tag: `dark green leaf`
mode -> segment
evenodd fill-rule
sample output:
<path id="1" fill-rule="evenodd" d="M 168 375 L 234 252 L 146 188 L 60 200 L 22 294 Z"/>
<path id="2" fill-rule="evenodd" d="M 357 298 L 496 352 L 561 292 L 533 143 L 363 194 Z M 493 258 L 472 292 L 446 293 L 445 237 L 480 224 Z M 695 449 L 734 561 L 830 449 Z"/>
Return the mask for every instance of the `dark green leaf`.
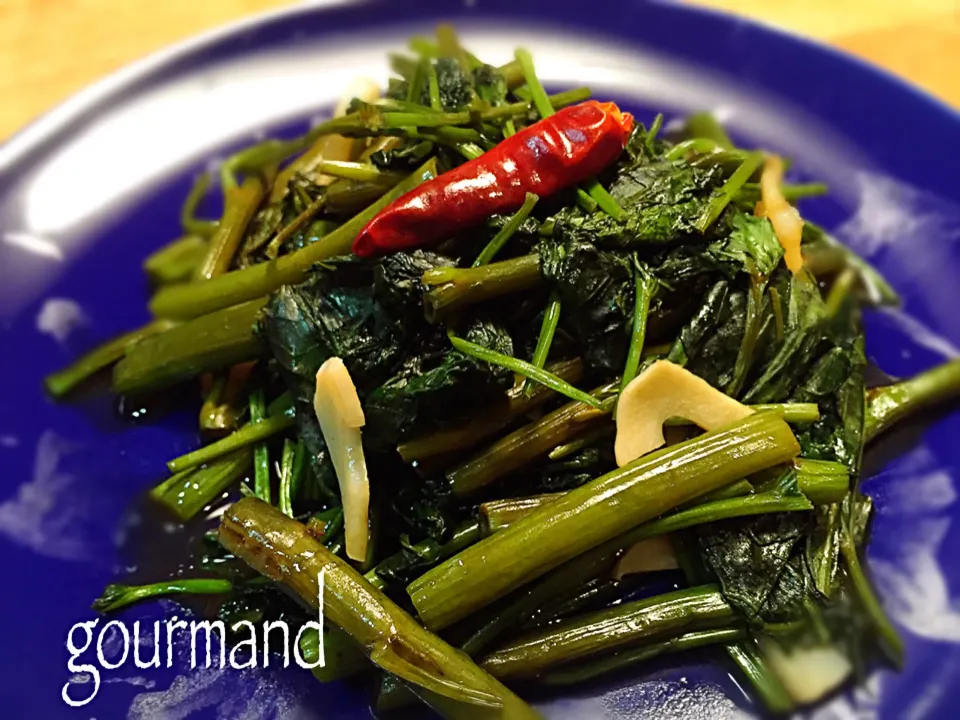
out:
<path id="1" fill-rule="evenodd" d="M 574 240 L 558 241 L 555 230 L 554 238 L 544 241 L 539 247 L 542 274 L 558 291 L 563 310 L 560 318 L 561 327 L 581 344 L 584 357 L 590 367 L 610 373 L 621 371 L 626 357 L 634 303 L 634 288 L 632 264 L 628 256 L 600 250 L 591 243 Z"/>
<path id="2" fill-rule="evenodd" d="M 446 347 L 433 352 L 408 357 L 399 371 L 370 393 L 364 402 L 367 424 L 367 436 L 378 445 L 392 445 L 416 432 L 422 432 L 467 417 L 487 399 L 507 389 L 513 381 L 509 373 Z M 465 335 L 468 340 L 507 355 L 513 355 L 512 341 L 507 333 L 491 323 L 475 322 Z"/>

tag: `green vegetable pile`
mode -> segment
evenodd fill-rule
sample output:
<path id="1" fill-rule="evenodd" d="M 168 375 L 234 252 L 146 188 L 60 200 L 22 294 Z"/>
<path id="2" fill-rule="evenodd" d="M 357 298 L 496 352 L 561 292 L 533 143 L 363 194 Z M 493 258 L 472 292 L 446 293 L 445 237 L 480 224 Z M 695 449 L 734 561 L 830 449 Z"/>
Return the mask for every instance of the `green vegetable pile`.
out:
<path id="1" fill-rule="evenodd" d="M 452 28 L 443 26 L 435 39 L 414 38 L 411 55 L 390 57 L 396 75 L 381 101 L 361 102 L 293 141 L 266 141 L 230 157 L 220 170 L 224 209 L 218 221 L 195 217 L 211 179 L 202 175 L 183 208 L 183 236 L 146 259 L 154 321 L 102 346 L 48 379 L 48 391 L 58 398 L 110 364 L 116 393 L 143 397 L 198 378 L 204 395 L 199 424 L 209 443 L 168 463 L 171 475 L 151 495 L 185 523 L 229 492 L 243 496 L 197 544 L 204 578 L 162 578 L 150 586 L 111 585 L 93 607 L 108 612 L 148 597 L 177 593 L 222 595 L 221 619 L 309 619 L 317 596 L 312 556 L 327 569 L 326 667 L 314 671 L 321 681 L 376 675 L 378 709 L 396 708 L 418 696 L 449 717 L 536 716 L 513 692 L 531 685 L 570 685 L 631 667 L 664 653 L 718 645 L 769 710 L 787 714 L 800 702 L 782 663 L 770 659 L 824 646 L 840 653 L 858 676 L 879 657 L 900 666 L 904 647 L 861 566 L 872 503 L 859 489 L 862 455 L 870 441 L 903 417 L 960 392 L 960 364 L 953 362 L 892 386 L 867 389 L 861 313 L 872 305 L 896 303 L 896 294 L 872 268 L 808 220 L 802 235 L 806 270 L 791 274 L 770 221 L 754 214 L 764 153 L 736 147 L 714 119 L 699 113 L 667 135 L 658 116 L 648 128 L 638 123 L 620 159 L 593 182 L 553 197 L 530 197 L 514 217 L 498 217 L 433 247 L 362 260 L 348 254 L 353 237 L 376 213 L 412 187 L 490 149 L 550 110 L 588 98 L 587 88 L 546 96 L 527 52 L 501 67 L 487 65 L 462 48 Z M 614 415 L 619 391 L 657 359 L 677 363 L 758 412 L 732 426 L 704 433 L 677 418 L 667 425 L 669 445 L 618 468 L 613 455 Z M 365 415 L 363 442 L 371 484 L 368 556 L 362 564 L 346 561 L 338 482 L 313 406 L 316 372 L 330 357 L 341 357 L 354 381 Z M 659 596 L 642 592 L 650 574 L 613 574 L 621 556 L 638 542 L 667 537 L 687 587 Z M 361 139 L 348 160 L 322 160 L 324 145 L 332 135 Z M 816 184 L 782 187 L 791 202 L 826 191 Z M 289 540 L 289 551 L 257 546 L 267 529 Z M 304 653 L 316 657 L 320 637 L 305 635 Z M 298 604 L 277 589 L 281 581 L 303 600 Z"/>

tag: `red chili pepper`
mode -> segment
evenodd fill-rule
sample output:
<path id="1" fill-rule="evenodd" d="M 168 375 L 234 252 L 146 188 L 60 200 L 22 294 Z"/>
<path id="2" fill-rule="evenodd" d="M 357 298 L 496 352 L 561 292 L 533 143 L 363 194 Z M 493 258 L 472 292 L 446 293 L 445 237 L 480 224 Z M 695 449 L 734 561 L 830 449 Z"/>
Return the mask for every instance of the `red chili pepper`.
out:
<path id="1" fill-rule="evenodd" d="M 505 139 L 490 151 L 409 191 L 385 208 L 362 229 L 353 244 L 353 254 L 365 257 L 430 245 L 483 222 L 492 215 L 513 213 L 521 207 L 528 192 L 544 197 L 591 178 L 612 163 L 622 152 L 633 126 L 632 116 L 619 110 L 615 104 L 588 101 L 561 110 Z"/>

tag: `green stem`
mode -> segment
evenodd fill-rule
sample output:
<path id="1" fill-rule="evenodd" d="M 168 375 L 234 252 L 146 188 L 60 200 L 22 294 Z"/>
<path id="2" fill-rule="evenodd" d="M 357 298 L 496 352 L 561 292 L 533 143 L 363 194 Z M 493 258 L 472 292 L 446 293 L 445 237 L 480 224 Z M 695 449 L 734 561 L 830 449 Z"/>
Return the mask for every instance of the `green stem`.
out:
<path id="1" fill-rule="evenodd" d="M 418 102 L 422 93 L 423 88 L 423 84 L 427 77 L 429 72 L 429 65 L 428 61 L 424 59 L 420 59 L 416 64 L 413 74 L 409 81 L 407 96 L 406 98 L 408 102 Z"/>
<path id="2" fill-rule="evenodd" d="M 440 93 L 438 78 L 435 66 L 431 62 L 427 69 L 427 75 L 429 99 L 431 107 L 436 110 L 443 110 Z"/>
<path id="3" fill-rule="evenodd" d="M 409 48 L 423 58 L 438 58 L 442 56 L 440 46 L 429 38 L 423 37 L 413 37 L 408 43 Z M 477 67 L 484 65 L 484 63 L 468 51 L 462 50 L 467 62 L 468 69 L 472 70 Z"/>
<path id="4" fill-rule="evenodd" d="M 553 115 L 555 111 L 545 91 L 536 74 L 532 56 L 526 49 L 518 48 L 515 52 L 515 59 L 522 69 L 524 78 L 531 92 L 533 103 L 541 117 L 545 118 Z"/>
<path id="5" fill-rule="evenodd" d="M 280 510 L 289 517 L 294 517 L 292 502 L 292 488 L 297 449 L 303 446 L 288 438 L 284 442 L 281 458 L 278 505 Z"/>
<path id="6" fill-rule="evenodd" d="M 685 159 L 688 154 L 701 155 L 713 155 L 723 152 L 724 148 L 714 140 L 707 138 L 691 138 L 678 143 L 672 147 L 666 152 L 665 157 L 668 161 L 676 161 Z"/>
<path id="7" fill-rule="evenodd" d="M 436 27 L 436 32 L 440 57 L 456 59 L 461 69 L 464 73 L 469 73 L 471 68 L 464 50 L 460 44 L 459 39 L 453 26 L 447 23 L 441 23 Z"/>
<path id="8" fill-rule="evenodd" d="M 586 191 L 587 195 L 595 201 L 598 207 L 608 215 L 616 220 L 623 220 L 625 213 L 611 194 L 601 185 L 598 179 L 594 177 L 587 180 L 583 183 L 582 188 Z"/>
<path id="9" fill-rule="evenodd" d="M 118 584 L 107 585 L 102 594 L 93 602 L 91 609 L 104 613 L 112 612 L 141 601 L 174 595 L 217 595 L 230 593 L 233 588 L 231 581 L 223 579 L 213 579 L 198 578 L 194 579 L 178 579 L 137 586 Z"/>
<path id="10" fill-rule="evenodd" d="M 421 280 L 428 288 L 424 295 L 425 314 L 429 322 L 438 322 L 472 305 L 509 294 L 528 290 L 541 284 L 540 260 L 536 253 L 508 260 L 469 268 L 440 268 L 426 272 Z"/>
<path id="11" fill-rule="evenodd" d="M 537 718 L 537 714 L 514 694 L 479 668 L 466 656 L 423 628 L 408 614 L 365 580 L 353 567 L 334 555 L 307 533 L 303 525 L 285 516 L 278 510 L 254 498 L 245 498 L 232 505 L 221 519 L 219 538 L 224 547 L 275 582 L 283 584 L 315 610 L 321 601 L 319 583 L 322 574 L 324 581 L 323 608 L 325 617 L 352 637 L 375 664 L 409 682 L 418 694 L 427 693 L 432 704 L 449 717 L 463 717 L 471 709 L 501 707 L 502 716 L 521 720 Z"/>
<path id="12" fill-rule="evenodd" d="M 557 603 L 549 607 L 541 608 L 531 620 L 524 625 L 524 630 L 538 630 L 555 625 L 559 621 L 568 619 L 584 613 L 618 604 L 630 591 L 639 585 L 640 575 L 627 576 L 621 579 L 601 575 L 590 580 L 567 597 L 557 599 Z"/>
<path id="13" fill-rule="evenodd" d="M 772 414 L 754 413 L 735 425 L 654 452 L 565 494 L 558 500 L 534 512 L 503 531 L 485 539 L 423 575 L 407 589 L 423 622 L 430 628 L 445 627 L 572 558 L 686 502 L 756 472 L 788 460 L 799 454 L 799 447 L 787 424 Z"/>
<path id="14" fill-rule="evenodd" d="M 706 503 L 639 526 L 576 557 L 547 574 L 543 578 L 520 589 L 495 606 L 497 610 L 491 619 L 475 632 L 477 646 L 486 647 L 498 637 L 510 629 L 524 624 L 543 608 L 577 589 L 593 578 L 608 573 L 612 568 L 620 552 L 643 540 L 681 530 L 695 525 L 738 517 L 776 512 L 809 511 L 812 507 L 803 496 L 783 496 L 771 493 Z M 501 529 L 531 513 L 531 509 L 524 506 L 524 501 L 517 501 L 511 506 L 509 501 L 503 501 L 501 509 L 495 510 L 491 503 L 489 523 L 502 523 Z M 534 507 L 541 507 L 559 498 L 562 494 L 552 494 L 525 499 L 536 502 Z"/>
<path id="15" fill-rule="evenodd" d="M 232 264 L 237 250 L 250 223 L 267 192 L 267 180 L 258 174 L 247 177 L 240 186 L 224 188 L 224 213 L 210 240 L 207 257 L 195 269 L 195 279 L 204 280 L 226 273 Z"/>
<path id="16" fill-rule="evenodd" d="M 850 490 L 850 479 L 848 470 L 846 466 L 837 462 L 798 458 L 795 462 L 797 487 L 814 505 L 828 505 L 841 502 Z"/>
<path id="17" fill-rule="evenodd" d="M 960 395 L 960 359 L 953 359 L 920 374 L 910 379 L 887 386 L 867 390 L 867 409 L 864 435 L 867 442 L 872 440 L 898 422 L 924 409 L 952 400 Z"/>
<path id="18" fill-rule="evenodd" d="M 183 231 L 189 235 L 194 235 L 205 238 L 211 235 L 217 229 L 217 221 L 201 220 L 196 218 L 196 211 L 197 207 L 209 188 L 211 181 L 211 175 L 206 172 L 199 175 L 194 182 L 181 208 L 180 221 Z"/>
<path id="19" fill-rule="evenodd" d="M 537 420 L 514 431 L 497 441 L 477 455 L 448 472 L 446 476 L 455 495 L 468 495 L 484 487 L 546 455 L 556 446 L 591 431 L 608 416 L 608 411 L 577 401 L 566 404 Z M 616 386 L 608 385 L 594 390 L 591 395 L 593 401 L 608 397 Z"/>
<path id="20" fill-rule="evenodd" d="M 786 183 L 781 186 L 781 190 L 786 200 L 792 203 L 805 198 L 825 196 L 829 190 L 827 185 L 823 183 L 791 184 Z M 759 183 L 746 182 L 735 199 L 739 202 L 754 204 L 761 199 L 761 193 Z"/>
<path id="21" fill-rule="evenodd" d="M 750 154 L 712 197 L 703 213 L 695 222 L 695 226 L 699 232 L 705 233 L 719 217 L 722 212 L 733 200 L 742 187 L 759 168 L 765 159 L 762 152 L 755 152 Z"/>
<path id="22" fill-rule="evenodd" d="M 834 318 L 845 305 L 853 289 L 859 280 L 859 273 L 852 267 L 846 267 L 835 279 L 826 298 L 824 311 L 827 318 Z"/>
<path id="23" fill-rule="evenodd" d="M 710 112 L 698 112 L 687 117 L 685 124 L 685 133 L 693 138 L 707 139 L 724 149 L 735 149 L 734 144 L 719 121 Z"/>
<path id="24" fill-rule="evenodd" d="M 873 624 L 881 640 L 887 655 L 896 668 L 902 668 L 904 649 L 902 639 L 883 609 L 877 596 L 860 563 L 857 551 L 850 529 L 845 525 L 841 532 L 840 545 L 841 554 L 845 562 L 857 597 Z"/>
<path id="25" fill-rule="evenodd" d="M 317 166 L 317 172 L 335 177 L 367 182 L 379 183 L 389 188 L 403 181 L 406 176 L 401 173 L 381 170 L 375 166 L 367 163 L 363 163 L 343 161 L 335 161 L 323 160 Z"/>
<path id="26" fill-rule="evenodd" d="M 751 494 L 741 494 L 705 501 L 724 493 L 716 491 L 697 498 L 704 501 L 642 525 L 626 533 L 610 545 L 611 553 L 644 540 L 702 524 L 732 518 L 782 512 L 796 512 L 813 510 L 813 505 L 807 497 L 795 494 L 784 494 L 774 491 Z M 561 497 L 563 493 L 551 493 L 525 498 L 487 502 L 480 506 L 485 530 L 489 534 L 505 529 L 533 512 Z M 735 489 L 740 493 L 751 487 L 748 482 L 745 488 L 735 483 L 720 490 Z M 815 480 L 810 486 L 817 487 Z"/>
<path id="27" fill-rule="evenodd" d="M 572 455 L 604 438 L 608 437 L 614 434 L 616 429 L 612 423 L 598 428 L 574 440 L 558 445 L 549 452 L 547 456 L 549 460 L 554 461 L 563 459 Z"/>
<path id="28" fill-rule="evenodd" d="M 349 254 L 353 240 L 363 227 L 382 209 L 409 190 L 436 175 L 436 160 L 431 158 L 405 180 L 363 211 L 315 243 L 271 261 L 257 264 L 245 269 L 231 272 L 205 282 L 162 288 L 150 302 L 150 310 L 159 317 L 191 318 L 267 295 L 285 284 L 297 284 L 306 279 L 315 264 L 339 255 Z"/>
<path id="29" fill-rule="evenodd" d="M 481 539 L 482 535 L 480 520 L 465 523 L 456 529 L 449 541 L 438 547 L 435 541 L 431 539 L 418 543 L 412 547 L 414 552 L 418 557 L 431 559 L 425 564 L 433 565 L 457 553 Z M 375 587 L 382 589 L 386 587 L 387 583 L 380 574 L 385 570 L 389 570 L 397 562 L 405 565 L 405 554 L 403 550 L 389 557 L 364 574 L 364 578 Z"/>
<path id="30" fill-rule="evenodd" d="M 448 336 L 453 347 L 464 354 L 494 365 L 502 367 L 539 383 L 571 399 L 598 409 L 602 406 L 599 400 L 571 385 L 559 377 L 545 370 L 520 359 L 502 354 L 459 337 L 448 331 Z"/>
<path id="31" fill-rule="evenodd" d="M 484 111 L 479 114 L 480 121 L 495 121 L 504 118 L 508 118 L 508 122 L 512 122 L 514 118 L 526 115 L 531 111 L 531 102 L 522 101 L 501 105 Z M 556 109 L 579 103 L 590 98 L 592 92 L 586 87 L 582 87 L 546 96 L 551 108 Z"/>
<path id="32" fill-rule="evenodd" d="M 266 253 L 267 257 L 276 258 L 285 243 L 305 226 L 322 209 L 327 205 L 327 198 L 326 194 L 322 194 L 313 201 L 298 215 L 279 231 L 275 237 L 271 239 L 267 247 Z"/>
<path id="33" fill-rule="evenodd" d="M 256 497 L 270 504 L 271 500 L 269 453 L 266 443 L 260 442 L 254 446 L 254 490 Z M 253 427 L 266 421 L 266 405 L 263 387 L 258 387 L 251 392 L 249 401 L 250 423 Z"/>
<path id="34" fill-rule="evenodd" d="M 476 159 L 486 152 L 476 144 L 468 142 L 464 142 L 462 143 L 455 143 L 454 148 L 464 156 L 468 160 Z"/>
<path id="35" fill-rule="evenodd" d="M 544 313 L 540 331 L 531 362 L 534 367 L 543 368 L 546 363 L 559 321 L 561 310 L 561 302 L 557 291 L 553 290 L 550 294 Z M 525 384 L 525 390 L 531 390 L 533 385 L 527 380 Z"/>
<path id="36" fill-rule="evenodd" d="M 528 634 L 491 654 L 482 661 L 481 666 L 499 679 L 531 678 L 563 664 L 572 662 L 581 663 L 586 659 L 659 637 L 680 635 L 686 630 L 702 630 L 729 624 L 735 618 L 735 611 L 715 586 L 705 586 L 681 590 L 627 603 L 572 619 L 541 631 Z"/>
<path id="37" fill-rule="evenodd" d="M 560 497 L 562 493 L 549 493 L 540 495 L 521 498 L 513 498 L 490 501 L 481 504 L 479 508 L 484 536 L 488 536 L 501 530 L 505 529 L 520 519 Z"/>
<path id="38" fill-rule="evenodd" d="M 748 633 L 742 628 L 731 627 L 689 632 L 673 638 L 619 651 L 611 656 L 550 670 L 538 678 L 538 682 L 550 686 L 564 686 L 588 682 L 608 674 L 639 665 L 660 656 L 717 644 L 726 644 L 746 638 Z"/>
<path id="39" fill-rule="evenodd" d="M 766 280 L 752 275 L 747 297 L 747 307 L 743 334 L 734 366 L 733 378 L 726 389 L 726 393 L 732 397 L 738 397 L 753 365 L 755 348 L 758 337 L 762 327 L 764 290 L 766 285 Z"/>
<path id="40" fill-rule="evenodd" d="M 626 363 L 620 386 L 622 391 L 636 376 L 643 353 L 647 322 L 651 300 L 657 286 L 657 280 L 641 266 L 638 260 L 634 255 L 635 303 L 632 330 Z"/>
<path id="41" fill-rule="evenodd" d="M 296 421 L 291 408 L 289 412 L 277 415 L 273 414 L 268 418 L 260 422 L 254 422 L 248 423 L 226 437 L 196 450 L 169 461 L 167 465 L 170 472 L 180 472 L 210 462 L 238 449 L 260 443 L 292 427 Z"/>
<path id="42" fill-rule="evenodd" d="M 549 400 L 556 397 L 552 390 L 536 383 L 530 393 L 524 393 L 522 381 L 508 391 L 502 401 L 495 402 L 494 406 L 460 425 L 448 427 L 408 441 L 398 446 L 398 452 L 405 462 L 420 461 L 443 454 L 470 449 L 495 433 L 517 418 L 525 415 Z M 549 367 L 550 371 L 567 382 L 576 383 L 581 379 L 583 372 L 582 362 L 578 359 L 556 362 Z"/>
<path id="43" fill-rule="evenodd" d="M 817 277 L 839 273 L 845 268 L 851 267 L 856 270 L 870 301 L 880 305 L 893 306 L 899 304 L 899 297 L 896 292 L 876 269 L 820 227 L 805 220 L 803 231 L 803 254 L 806 267 Z"/>
<path id="44" fill-rule="evenodd" d="M 523 205 L 504 225 L 494 237 L 484 248 L 473 263 L 472 268 L 486 265 L 492 261 L 495 256 L 529 216 L 539 199 L 537 195 L 527 192 Z"/>
<path id="45" fill-rule="evenodd" d="M 244 477 L 249 470 L 253 459 L 253 452 L 248 448 L 242 448 L 217 460 L 211 464 L 177 473 L 151 490 L 150 494 L 153 499 L 166 506 L 185 522 L 194 516 L 237 481 Z"/>
<path id="46" fill-rule="evenodd" d="M 748 638 L 726 645 L 725 649 L 730 658 L 734 661 L 748 679 L 768 711 L 778 715 L 784 715 L 794 710 L 795 705 L 789 694 L 778 677 L 769 668 L 754 640 Z"/>
<path id="47" fill-rule="evenodd" d="M 208 242 L 198 235 L 187 235 L 177 239 L 161 248 L 147 257 L 143 264 L 143 268 L 149 279 L 156 287 L 184 282 L 192 278 L 197 267 L 207 255 Z"/>
<path id="48" fill-rule="evenodd" d="M 254 326 L 266 301 L 264 298 L 214 312 L 176 326 L 162 333 L 148 337 L 133 345 L 114 369 L 113 384 L 116 393 L 131 394 L 168 387 L 206 371 L 218 369 L 256 358 L 264 353 L 265 348 L 254 333 Z M 217 281 L 212 280 L 180 287 L 204 285 Z"/>
<path id="49" fill-rule="evenodd" d="M 791 424 L 803 424 L 815 422 L 820 418 L 819 406 L 815 403 L 787 403 L 775 404 L 752 404 L 747 406 L 758 412 L 765 412 L 775 414 Z M 665 426 L 682 426 L 692 424 L 688 419 L 674 417 L 666 419 Z"/>
<path id="50" fill-rule="evenodd" d="M 122 359 L 129 350 L 145 339 L 166 332 L 175 325 L 171 321 L 155 320 L 138 329 L 112 339 L 87 352 L 68 366 L 47 376 L 43 381 L 48 393 L 55 398 L 61 398 L 77 386 L 101 370 Z"/>

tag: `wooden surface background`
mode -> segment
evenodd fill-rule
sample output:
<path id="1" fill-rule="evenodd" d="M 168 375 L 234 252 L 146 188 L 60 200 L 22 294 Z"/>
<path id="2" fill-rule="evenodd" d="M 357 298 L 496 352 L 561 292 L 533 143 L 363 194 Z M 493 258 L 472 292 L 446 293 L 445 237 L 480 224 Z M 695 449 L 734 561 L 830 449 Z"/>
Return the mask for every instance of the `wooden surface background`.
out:
<path id="1" fill-rule="evenodd" d="M 196 33 L 257 12 L 289 4 L 289 0 L 162 0 L 145 3 L 135 0 L 0 0 L 0 140 L 77 90 L 133 60 Z M 703 4 L 748 16 L 836 45 L 905 77 L 955 106 L 960 108 L 960 0 L 694 0 Z"/>

